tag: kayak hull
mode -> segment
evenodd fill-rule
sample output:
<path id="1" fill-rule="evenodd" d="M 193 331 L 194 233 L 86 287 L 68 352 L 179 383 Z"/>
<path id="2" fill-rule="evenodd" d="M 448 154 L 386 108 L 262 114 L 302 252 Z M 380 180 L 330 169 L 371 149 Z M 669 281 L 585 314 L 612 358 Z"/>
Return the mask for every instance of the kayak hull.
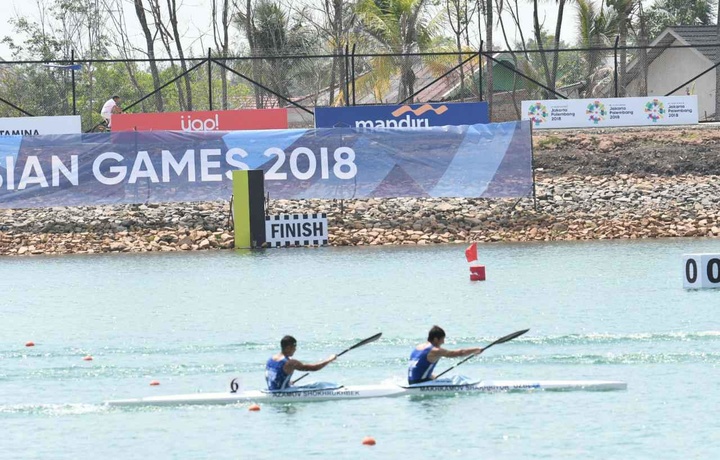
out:
<path id="1" fill-rule="evenodd" d="M 345 400 L 386 397 L 400 396 L 406 393 L 404 388 L 394 385 L 363 385 L 361 386 L 347 386 L 331 389 L 322 389 L 302 391 L 280 392 L 269 392 L 257 390 L 253 390 L 234 393 L 227 392 L 217 393 L 200 393 L 163 396 L 155 396 L 142 398 L 107 401 L 108 406 L 142 406 L 149 405 L 158 406 L 167 405 L 230 404 L 250 402 L 279 403 L 318 401 L 336 400 L 340 399 Z"/>
<path id="2" fill-rule="evenodd" d="M 442 384 L 433 386 L 432 382 L 415 386 L 401 386 L 393 384 L 347 386 L 331 389 L 322 389 L 301 391 L 271 392 L 253 390 L 234 393 L 227 392 L 217 393 L 201 393 L 147 397 L 107 401 L 109 406 L 152 406 L 232 404 L 253 402 L 258 403 L 281 403 L 360 399 L 388 397 L 445 395 L 462 394 L 508 392 L 556 391 L 615 391 L 627 389 L 627 383 L 619 381 L 585 380 L 551 380 L 543 381 L 521 380 L 489 380 L 476 383 L 459 385 Z"/>

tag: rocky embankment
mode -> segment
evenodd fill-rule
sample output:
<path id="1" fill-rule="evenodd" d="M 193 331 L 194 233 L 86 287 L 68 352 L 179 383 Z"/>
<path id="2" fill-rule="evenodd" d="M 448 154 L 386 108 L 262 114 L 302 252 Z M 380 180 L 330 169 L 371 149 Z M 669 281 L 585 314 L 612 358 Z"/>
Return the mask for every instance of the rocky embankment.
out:
<path id="1" fill-rule="evenodd" d="M 636 129 L 539 133 L 534 136 L 536 179 L 535 199 L 528 197 L 518 200 L 452 199 L 399 199 L 271 201 L 269 213 L 324 212 L 328 214 L 331 245 L 431 244 L 453 242 L 541 241 L 595 239 L 720 236 L 720 132 L 714 125 L 687 129 Z M 207 202 L 13 210 L 0 210 L 0 255 L 13 255 L 121 252 L 174 251 L 232 248 L 234 243 L 228 202 Z"/>

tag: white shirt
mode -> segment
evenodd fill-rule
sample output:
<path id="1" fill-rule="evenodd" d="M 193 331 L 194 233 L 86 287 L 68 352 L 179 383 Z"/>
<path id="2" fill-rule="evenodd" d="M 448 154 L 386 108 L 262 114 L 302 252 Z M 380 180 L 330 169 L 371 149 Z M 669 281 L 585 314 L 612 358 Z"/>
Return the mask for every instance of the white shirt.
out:
<path id="1" fill-rule="evenodd" d="M 101 115 L 109 118 L 112 114 L 112 109 L 116 106 L 117 106 L 116 102 L 112 98 L 107 101 L 104 104 L 101 110 Z"/>

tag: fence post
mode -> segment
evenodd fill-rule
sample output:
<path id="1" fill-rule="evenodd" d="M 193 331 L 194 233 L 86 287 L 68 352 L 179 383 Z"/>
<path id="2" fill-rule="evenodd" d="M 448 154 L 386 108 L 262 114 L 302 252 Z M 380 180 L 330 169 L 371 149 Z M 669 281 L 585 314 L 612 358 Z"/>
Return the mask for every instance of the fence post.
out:
<path id="1" fill-rule="evenodd" d="M 617 99 L 618 95 L 618 48 L 619 36 L 617 36 L 614 45 L 614 95 Z"/>
<path id="2" fill-rule="evenodd" d="M 349 57 L 349 47 L 346 42 L 345 49 L 345 53 L 344 57 L 345 61 L 345 73 L 344 77 L 345 85 L 345 105 L 348 106 L 350 105 L 350 98 L 349 93 L 350 89 L 349 74 L 349 66 L 350 62 Z"/>
<path id="3" fill-rule="evenodd" d="M 213 101 L 212 82 L 212 78 L 211 67 L 212 63 L 211 58 L 211 53 L 212 51 L 210 47 L 208 49 L 208 88 L 209 94 L 208 92 L 209 100 L 209 110 L 212 111 L 213 109 Z"/>
<path id="4" fill-rule="evenodd" d="M 71 49 L 71 70 L 72 92 L 72 99 L 73 115 L 77 115 L 76 110 L 76 90 L 75 71 L 74 67 L 75 63 L 74 56 L 74 49 Z"/>
<path id="5" fill-rule="evenodd" d="M 478 56 L 479 65 L 478 74 L 479 98 L 480 102 L 484 101 L 483 100 L 483 52 L 482 52 L 484 44 L 484 40 L 481 40 L 480 45 Z"/>
<path id="6" fill-rule="evenodd" d="M 355 78 L 355 50 L 356 44 L 354 43 L 352 47 L 351 56 L 351 68 L 352 90 L 352 105 L 355 106 L 356 104 Z"/>

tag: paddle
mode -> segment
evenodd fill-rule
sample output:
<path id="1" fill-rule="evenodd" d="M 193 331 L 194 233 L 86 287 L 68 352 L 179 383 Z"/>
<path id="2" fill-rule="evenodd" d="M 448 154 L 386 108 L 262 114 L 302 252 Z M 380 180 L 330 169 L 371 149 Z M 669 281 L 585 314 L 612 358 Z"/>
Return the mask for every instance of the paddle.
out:
<path id="1" fill-rule="evenodd" d="M 504 343 L 514 339 L 524 334 L 529 331 L 529 329 L 525 329 L 507 335 L 496 340 L 483 348 L 483 352 L 494 345 Z M 467 361 L 476 355 L 473 354 L 460 361 L 451 367 L 436 376 L 435 380 L 463 363 Z"/>
<path id="2" fill-rule="evenodd" d="M 337 358 L 348 352 L 354 349 L 375 341 L 381 337 L 382 333 L 378 333 L 374 335 L 363 340 L 344 350 L 336 355 Z M 293 385 L 308 375 L 310 373 L 306 373 L 301 376 L 295 380 L 290 383 Z"/>

